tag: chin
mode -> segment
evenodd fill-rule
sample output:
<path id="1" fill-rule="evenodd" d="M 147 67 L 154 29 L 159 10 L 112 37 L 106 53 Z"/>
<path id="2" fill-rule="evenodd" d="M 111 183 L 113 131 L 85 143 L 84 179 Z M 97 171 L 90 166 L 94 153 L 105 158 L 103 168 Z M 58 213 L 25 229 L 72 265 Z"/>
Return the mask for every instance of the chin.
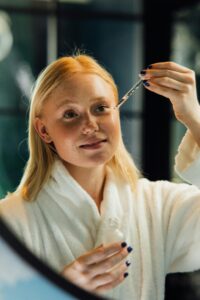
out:
<path id="1" fill-rule="evenodd" d="M 78 155 L 75 159 L 75 157 L 70 159 L 70 157 L 64 157 L 64 154 L 62 160 L 67 164 L 65 165 L 69 164 L 69 165 L 87 169 L 92 168 L 98 167 L 106 164 L 113 158 L 115 151 L 111 151 L 107 152 L 95 153 L 88 155 Z"/>
<path id="2" fill-rule="evenodd" d="M 93 162 L 95 161 L 91 162 L 91 161 L 84 164 L 80 165 L 80 167 L 87 168 L 93 168 L 98 167 L 104 165 L 109 161 L 107 160 L 98 160 L 100 161 L 97 161 Z"/>
<path id="3" fill-rule="evenodd" d="M 89 159 L 81 161 L 80 164 L 76 163 L 77 166 L 84 168 L 93 168 L 105 165 L 110 161 L 113 156 L 108 156 L 110 157 L 104 158 L 100 157 L 102 158 Z"/>
<path id="4" fill-rule="evenodd" d="M 115 154 L 106 155 L 102 155 L 104 154 L 100 155 L 94 156 L 88 159 L 86 159 L 87 163 L 85 164 L 95 165 L 93 166 L 97 165 L 96 166 L 100 165 L 105 164 L 109 161 L 111 160 L 114 155 Z"/>

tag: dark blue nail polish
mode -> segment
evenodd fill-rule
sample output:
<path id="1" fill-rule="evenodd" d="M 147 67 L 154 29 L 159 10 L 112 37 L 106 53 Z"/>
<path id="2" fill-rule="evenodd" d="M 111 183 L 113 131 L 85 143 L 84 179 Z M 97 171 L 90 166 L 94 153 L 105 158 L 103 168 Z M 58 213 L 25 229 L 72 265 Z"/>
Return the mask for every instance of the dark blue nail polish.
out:
<path id="1" fill-rule="evenodd" d="M 124 272 L 124 278 L 125 278 L 130 274 L 126 272 L 125 274 Z"/>
<path id="2" fill-rule="evenodd" d="M 132 263 L 127 260 L 126 262 L 125 262 L 127 267 L 129 267 L 131 264 Z"/>
<path id="3" fill-rule="evenodd" d="M 147 68 L 148 69 L 152 69 L 152 65 L 148 65 Z"/>
<path id="4" fill-rule="evenodd" d="M 146 73 L 145 69 L 144 71 L 143 69 L 140 73 L 141 75 L 145 75 Z"/>
<path id="5" fill-rule="evenodd" d="M 127 250 L 129 253 L 132 252 L 133 249 L 130 245 L 127 249 Z"/>
<path id="6" fill-rule="evenodd" d="M 124 248 L 128 245 L 127 244 L 126 242 L 122 242 L 121 245 L 122 248 Z"/>
<path id="7" fill-rule="evenodd" d="M 149 82 L 147 80 L 143 80 L 143 84 L 146 86 L 150 86 Z"/>

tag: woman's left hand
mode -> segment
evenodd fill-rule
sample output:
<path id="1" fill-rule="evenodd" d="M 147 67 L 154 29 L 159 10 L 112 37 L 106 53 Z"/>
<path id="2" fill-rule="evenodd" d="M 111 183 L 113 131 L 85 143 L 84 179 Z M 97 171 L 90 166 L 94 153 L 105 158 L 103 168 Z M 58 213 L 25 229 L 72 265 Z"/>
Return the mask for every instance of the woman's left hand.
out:
<path id="1" fill-rule="evenodd" d="M 144 84 L 147 89 L 158 94 L 163 96 L 167 98 L 171 101 L 176 118 L 186 126 L 186 127 L 191 128 L 198 125 L 200 126 L 200 107 L 197 96 L 195 75 L 194 71 L 173 62 L 163 62 L 161 63 L 155 63 L 151 65 L 140 73 L 141 78 L 145 80 Z"/>

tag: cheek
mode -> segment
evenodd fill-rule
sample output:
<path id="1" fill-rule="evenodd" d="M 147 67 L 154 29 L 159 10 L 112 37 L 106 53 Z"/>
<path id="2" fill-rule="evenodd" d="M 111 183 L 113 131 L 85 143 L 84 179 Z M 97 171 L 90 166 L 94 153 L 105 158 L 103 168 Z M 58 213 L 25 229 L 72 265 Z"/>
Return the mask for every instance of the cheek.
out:
<path id="1" fill-rule="evenodd" d="M 49 128 L 49 133 L 55 146 L 57 149 L 58 150 L 63 148 L 64 145 L 64 147 L 69 146 L 67 147 L 73 146 L 78 134 L 78 131 L 76 126 L 67 126 L 64 124 L 54 124 L 54 126 L 51 126 L 50 130 Z"/>
<path id="2" fill-rule="evenodd" d="M 64 130 L 64 131 L 59 133 L 59 135 L 56 135 L 53 140 L 53 142 L 58 154 L 62 159 L 66 160 L 70 160 L 77 156 L 77 150 L 75 144 L 76 146 L 77 137 L 76 132 L 69 132 L 68 130 Z"/>
<path id="3" fill-rule="evenodd" d="M 111 125 L 113 129 L 116 134 L 120 134 L 121 129 L 120 128 L 120 121 L 119 114 L 115 113 L 117 114 L 113 114 L 111 117 L 110 124 Z"/>
<path id="4" fill-rule="evenodd" d="M 67 124 L 63 122 L 56 122 L 52 124 L 51 125 L 49 131 L 51 136 L 54 141 L 59 140 L 62 138 L 64 138 L 68 137 L 69 139 L 73 138 L 73 136 L 77 135 L 78 129 L 79 128 L 78 124 Z"/>
<path id="5" fill-rule="evenodd" d="M 120 122 L 119 115 L 117 114 L 112 114 L 114 115 L 110 116 L 109 120 L 103 124 L 102 123 L 102 127 L 106 132 L 111 135 L 112 140 L 115 140 L 113 141 L 118 142 L 121 132 Z"/>

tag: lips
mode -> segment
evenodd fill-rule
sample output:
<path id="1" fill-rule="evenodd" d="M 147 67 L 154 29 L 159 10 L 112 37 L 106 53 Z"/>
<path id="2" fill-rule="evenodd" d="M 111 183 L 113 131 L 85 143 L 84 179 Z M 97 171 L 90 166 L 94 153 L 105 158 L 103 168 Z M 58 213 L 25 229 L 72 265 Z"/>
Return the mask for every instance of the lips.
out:
<path id="1" fill-rule="evenodd" d="M 88 141 L 85 143 L 79 146 L 81 148 L 88 148 L 97 146 L 101 144 L 102 143 L 104 143 L 108 141 L 105 139 L 97 139 L 93 140 L 95 139 Z"/>

